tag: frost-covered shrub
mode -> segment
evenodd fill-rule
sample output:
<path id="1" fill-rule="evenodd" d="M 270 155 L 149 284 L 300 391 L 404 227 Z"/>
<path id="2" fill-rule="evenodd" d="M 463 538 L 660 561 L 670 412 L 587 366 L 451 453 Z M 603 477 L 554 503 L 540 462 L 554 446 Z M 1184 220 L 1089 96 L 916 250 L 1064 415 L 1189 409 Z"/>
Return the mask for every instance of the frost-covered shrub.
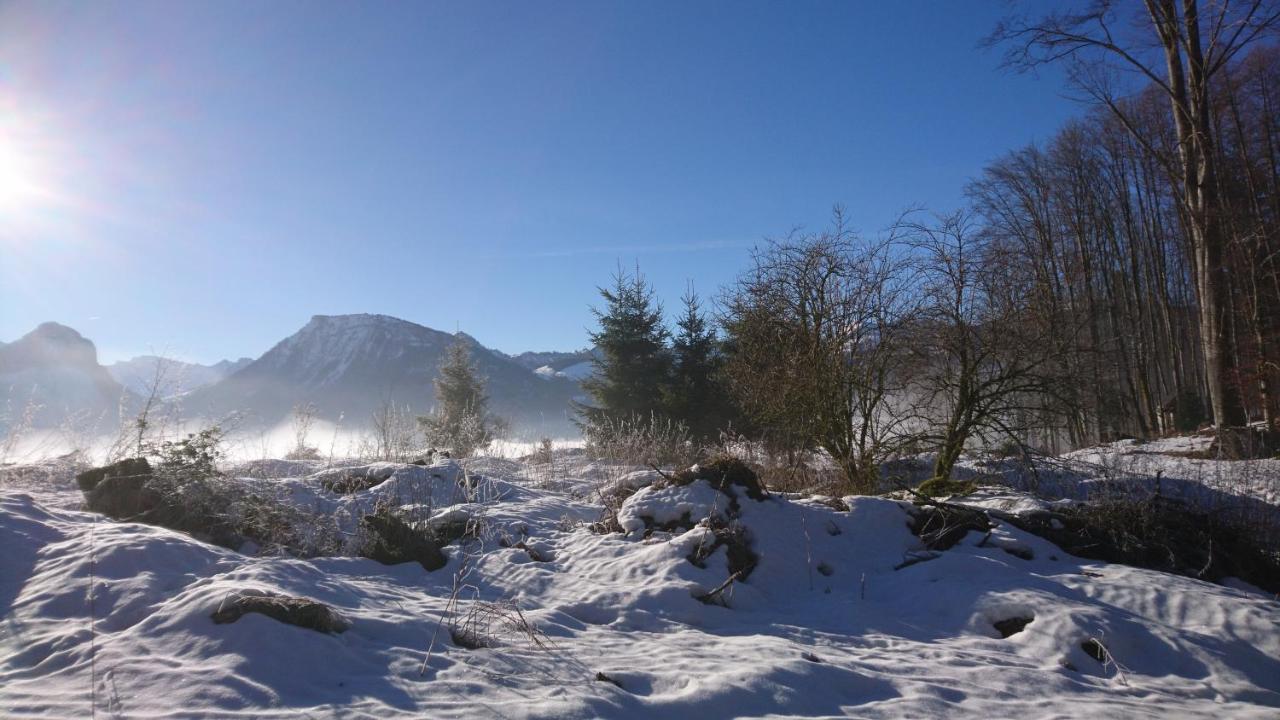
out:
<path id="1" fill-rule="evenodd" d="M 149 447 L 148 458 L 131 459 L 83 473 L 78 479 L 90 509 L 118 520 L 144 523 L 173 529 L 237 551 L 247 545 L 261 552 L 280 552 L 304 557 L 334 553 L 342 544 L 342 535 L 330 520 L 312 515 L 268 495 L 263 486 L 228 477 L 217 468 L 224 455 L 222 432 L 216 425 L 175 441 L 166 441 Z"/>
<path id="2" fill-rule="evenodd" d="M 226 452 L 223 446 L 225 435 L 221 428 L 215 425 L 204 429 L 196 433 L 191 433 L 181 440 L 175 441 L 163 441 L 148 448 L 148 454 L 153 455 L 157 461 L 156 471 L 158 476 L 166 476 L 176 480 L 194 480 L 219 476 L 218 463 L 225 459 Z"/>
<path id="3" fill-rule="evenodd" d="M 552 439 L 544 436 L 540 441 L 531 459 L 533 463 L 544 464 L 550 464 L 554 459 L 554 451 Z"/>
<path id="4" fill-rule="evenodd" d="M 584 428 L 588 451 L 596 456 L 619 464 L 640 465 L 650 464 L 679 467 L 686 467 L 695 462 L 701 453 L 701 449 L 693 440 L 686 425 L 662 416 L 651 415 L 647 417 L 635 416 L 623 419 L 604 417 L 585 423 Z"/>
<path id="5" fill-rule="evenodd" d="M 298 446 L 288 451 L 285 455 L 284 459 L 294 461 L 317 461 L 324 458 L 318 448 L 310 446 Z"/>
<path id="6" fill-rule="evenodd" d="M 688 485 L 698 480 L 705 480 L 714 488 L 721 491 L 726 491 L 732 486 L 738 486 L 750 498 L 759 500 L 766 496 L 758 476 L 746 463 L 739 459 L 728 455 L 721 455 L 708 461 L 700 463 L 678 473 L 667 482 L 671 485 Z"/>

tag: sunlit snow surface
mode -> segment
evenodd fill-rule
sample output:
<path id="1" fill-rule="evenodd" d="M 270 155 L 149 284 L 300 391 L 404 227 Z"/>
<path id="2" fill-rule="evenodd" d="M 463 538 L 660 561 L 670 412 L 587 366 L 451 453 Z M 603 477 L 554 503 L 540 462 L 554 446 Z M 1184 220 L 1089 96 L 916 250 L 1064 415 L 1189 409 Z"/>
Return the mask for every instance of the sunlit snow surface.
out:
<path id="1" fill-rule="evenodd" d="M 728 498 L 703 484 L 667 489 L 644 488 L 658 473 L 599 465 L 574 455 L 545 466 L 487 457 L 465 463 L 469 480 L 484 490 L 462 508 L 483 518 L 485 540 L 468 555 L 451 545 L 449 566 L 430 574 L 414 563 L 388 567 L 367 559 L 248 557 L 160 528 L 112 522 L 76 509 L 81 501 L 67 472 L 14 474 L 0 488 L 0 717 L 90 717 L 153 717 L 635 717 L 842 716 L 865 717 L 1277 717 L 1280 700 L 1280 603 L 1264 595 L 1153 572 L 1072 558 L 1038 538 L 1004 526 L 980 549 L 976 533 L 940 557 L 895 570 L 917 547 L 903 504 L 878 498 L 847 498 L 848 512 L 803 497 L 738 498 L 741 520 L 761 561 L 748 580 L 730 588 L 726 608 L 696 601 L 729 575 L 723 547 L 700 568 L 686 558 L 711 535 L 704 526 L 644 537 L 644 516 L 659 522 L 725 513 Z M 283 496 L 324 512 L 359 509 L 402 486 L 437 512 L 450 512 L 453 466 L 388 468 L 392 485 L 341 499 L 319 488 L 314 466 L 259 464 L 296 476 L 276 482 Z M 246 588 L 309 597 L 331 605 L 353 622 L 345 634 L 329 636 L 249 614 L 233 624 L 215 625 L 209 616 L 229 594 Z M 495 632 L 496 647 L 464 650 L 438 628 L 463 563 L 470 565 L 457 607 L 463 612 L 475 601 L 511 600 L 544 636 L 539 644 L 520 632 Z M 625 533 L 593 534 L 584 523 L 599 518 L 603 501 L 618 486 L 644 487 L 620 508 Z M 992 623 L 1017 616 L 1035 618 L 1023 631 L 1003 640 Z M 1103 666 L 1080 648 L 1091 637 L 1101 642 L 1120 665 Z M 546 561 L 534 561 L 526 550 L 498 546 L 501 538 L 522 539 Z M 1034 553 L 1027 561 L 1000 549 L 1015 546 Z M 1012 495 L 991 502 L 1032 502 Z"/>

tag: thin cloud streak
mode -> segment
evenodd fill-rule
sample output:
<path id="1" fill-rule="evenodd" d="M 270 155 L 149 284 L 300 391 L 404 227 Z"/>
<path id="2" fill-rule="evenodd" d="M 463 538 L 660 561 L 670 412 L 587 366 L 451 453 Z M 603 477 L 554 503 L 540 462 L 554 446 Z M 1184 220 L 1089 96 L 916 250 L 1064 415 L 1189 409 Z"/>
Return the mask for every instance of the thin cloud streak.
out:
<path id="1" fill-rule="evenodd" d="M 638 254 L 674 254 L 726 249 L 749 249 L 755 244 L 738 241 L 706 241 L 693 243 L 608 246 L 601 246 L 547 250 L 523 253 L 507 253 L 487 255 L 481 259 L 488 260 L 543 258 L 563 258 L 591 255 Z"/>

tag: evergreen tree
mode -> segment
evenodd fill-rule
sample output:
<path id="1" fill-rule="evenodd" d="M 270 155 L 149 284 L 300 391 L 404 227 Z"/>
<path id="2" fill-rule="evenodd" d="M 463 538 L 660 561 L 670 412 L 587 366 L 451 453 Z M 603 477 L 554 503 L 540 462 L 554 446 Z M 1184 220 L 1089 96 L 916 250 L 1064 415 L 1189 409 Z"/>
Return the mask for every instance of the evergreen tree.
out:
<path id="1" fill-rule="evenodd" d="M 702 311 L 700 300 L 691 285 L 682 298 L 684 313 L 677 323 L 678 331 L 672 342 L 673 376 L 668 395 L 668 410 L 672 418 L 684 423 L 696 439 L 708 439 L 715 435 L 727 421 L 724 404 L 717 380 L 720 363 L 716 335 Z"/>
<path id="2" fill-rule="evenodd" d="M 664 414 L 664 401 L 671 374 L 672 361 L 668 345 L 669 333 L 663 324 L 661 306 L 655 301 L 652 289 L 637 269 L 633 275 L 620 269 L 614 277 L 614 287 L 598 289 L 605 302 L 605 309 L 593 309 L 600 328 L 589 336 L 600 352 L 595 361 L 595 373 L 582 384 L 593 401 L 591 405 L 577 404 L 582 420 L 580 424 L 588 434 L 606 422 L 660 416 Z"/>
<path id="3" fill-rule="evenodd" d="M 470 456 L 475 450 L 486 448 L 504 424 L 502 420 L 490 414 L 487 407 L 488 399 L 485 389 L 485 379 L 479 375 L 472 361 L 470 349 L 460 337 L 448 349 L 446 358 L 433 382 L 438 405 L 433 415 L 419 416 L 418 421 L 428 443 L 434 446 L 447 447 L 460 457 Z"/>

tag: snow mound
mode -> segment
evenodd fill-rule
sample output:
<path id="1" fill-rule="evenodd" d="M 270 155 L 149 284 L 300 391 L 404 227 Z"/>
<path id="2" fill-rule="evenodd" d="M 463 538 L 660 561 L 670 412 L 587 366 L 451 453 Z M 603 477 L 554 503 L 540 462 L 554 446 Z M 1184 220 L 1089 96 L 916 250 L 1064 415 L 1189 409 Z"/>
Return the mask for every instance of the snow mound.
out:
<path id="1" fill-rule="evenodd" d="M 618 512 L 619 523 L 628 537 L 635 538 L 641 536 L 647 527 L 683 524 L 688 528 L 702 520 L 725 520 L 730 498 L 706 482 L 698 481 L 689 485 L 658 488 L 651 486 L 643 487 L 625 501 Z"/>

